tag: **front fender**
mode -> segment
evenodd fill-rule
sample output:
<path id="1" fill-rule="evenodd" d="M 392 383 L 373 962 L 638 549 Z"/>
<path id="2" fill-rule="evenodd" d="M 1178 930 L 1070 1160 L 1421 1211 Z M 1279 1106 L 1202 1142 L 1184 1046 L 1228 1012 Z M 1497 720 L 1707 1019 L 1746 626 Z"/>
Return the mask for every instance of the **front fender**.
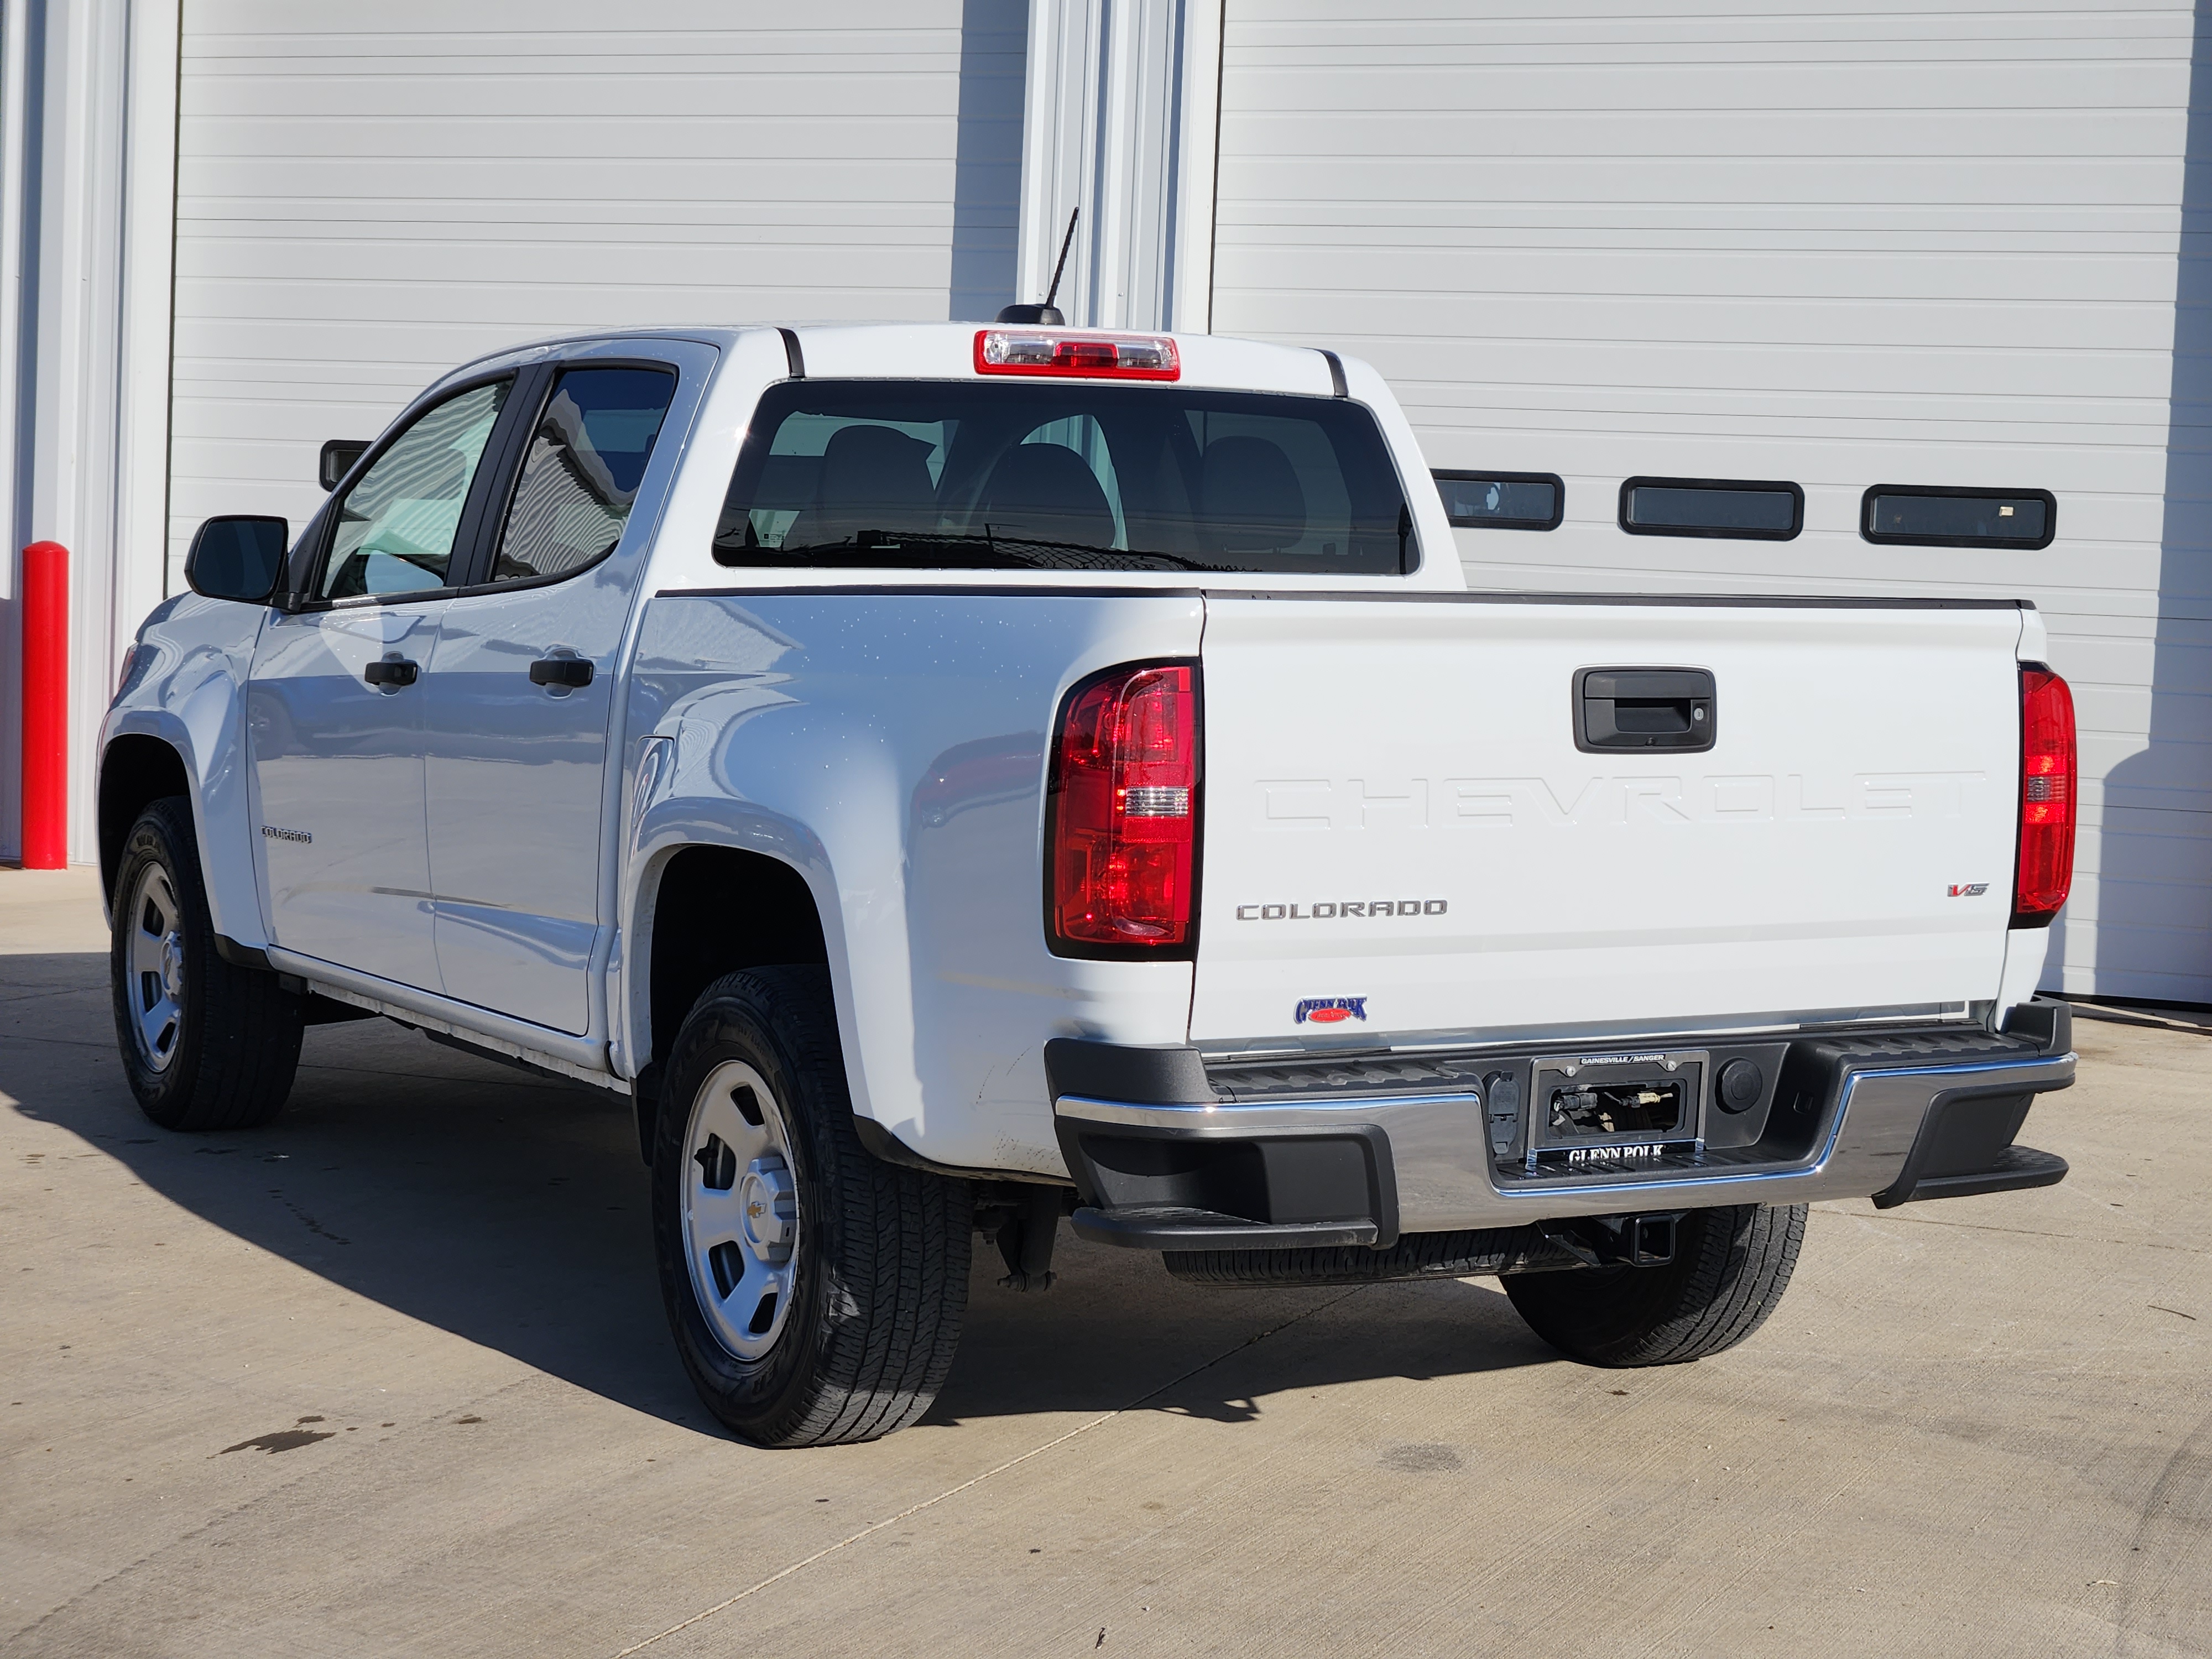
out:
<path id="1" fill-rule="evenodd" d="M 178 755 L 186 781 L 208 902 L 216 932 L 244 945 L 265 949 L 270 939 L 260 900 L 251 760 L 243 692 L 264 612 L 262 608 L 186 595 L 158 607 L 141 630 L 129 677 L 103 722 L 95 801 L 103 800 L 107 757 L 118 738 L 143 736 L 164 744 Z"/>

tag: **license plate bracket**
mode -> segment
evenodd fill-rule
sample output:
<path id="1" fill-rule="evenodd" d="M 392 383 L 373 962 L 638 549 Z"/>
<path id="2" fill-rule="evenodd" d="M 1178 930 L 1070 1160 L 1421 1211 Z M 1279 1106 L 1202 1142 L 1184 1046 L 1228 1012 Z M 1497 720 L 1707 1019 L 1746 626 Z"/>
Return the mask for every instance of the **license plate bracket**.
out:
<path id="1" fill-rule="evenodd" d="M 1528 1109 L 1527 1170 L 1567 1168 L 1596 1174 L 1629 1170 L 1697 1154 L 1702 1147 L 1708 1057 L 1704 1051 L 1642 1051 L 1540 1059 L 1534 1064 Z"/>

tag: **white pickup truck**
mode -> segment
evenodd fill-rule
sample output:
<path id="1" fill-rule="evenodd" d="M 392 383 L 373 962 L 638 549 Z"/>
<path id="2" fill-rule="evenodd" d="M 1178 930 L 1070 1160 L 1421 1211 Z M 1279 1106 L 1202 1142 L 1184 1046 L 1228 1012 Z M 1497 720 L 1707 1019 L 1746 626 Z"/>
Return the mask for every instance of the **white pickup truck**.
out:
<path id="1" fill-rule="evenodd" d="M 996 1243 L 1014 1288 L 1042 1288 L 1061 1218 L 1088 1240 L 1160 1252 L 1185 1279 L 1294 1285 L 1494 1273 L 1543 1338 L 1588 1363 L 1634 1366 L 1699 1358 L 1749 1335 L 1785 1290 L 1812 1199 L 1922 1200 L 2053 1182 L 2065 1164 L 2014 1143 L 2033 1096 L 2072 1081 L 2069 1010 L 2033 998 L 2073 860 L 2074 718 L 2031 605 L 1978 600 L 1602 597 L 1468 590 L 1440 495 L 1383 380 L 1335 354 L 1214 337 L 1094 334 L 1017 319 L 992 325 L 698 329 L 566 338 L 472 362 L 422 394 L 378 441 L 325 459 L 328 500 L 295 540 L 281 519 L 217 518 L 200 530 L 181 593 L 149 618 L 104 726 L 98 809 L 119 1046 L 145 1113 L 179 1131 L 258 1125 L 284 1103 L 307 1024 L 375 1014 L 628 1097 L 652 1171 L 658 1268 L 683 1362 L 721 1422 L 769 1446 L 866 1440 L 915 1420 L 945 1378 L 963 1316 L 974 1233 Z"/>

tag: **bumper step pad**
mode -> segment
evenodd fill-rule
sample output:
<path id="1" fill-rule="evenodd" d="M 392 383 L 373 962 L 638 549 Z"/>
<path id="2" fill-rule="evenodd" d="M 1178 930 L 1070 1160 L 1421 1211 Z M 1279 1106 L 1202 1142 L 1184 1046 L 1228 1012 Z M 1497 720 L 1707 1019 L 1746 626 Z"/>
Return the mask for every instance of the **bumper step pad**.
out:
<path id="1" fill-rule="evenodd" d="M 1908 1188 L 1902 1183 L 1874 1198 L 1877 1207 L 1887 1208 L 1908 1202 L 1967 1196 L 2051 1186 L 2065 1179 L 2070 1166 L 2058 1155 L 2015 1145 L 2004 1150 L 1987 1168 L 1970 1172 L 1917 1177 Z"/>

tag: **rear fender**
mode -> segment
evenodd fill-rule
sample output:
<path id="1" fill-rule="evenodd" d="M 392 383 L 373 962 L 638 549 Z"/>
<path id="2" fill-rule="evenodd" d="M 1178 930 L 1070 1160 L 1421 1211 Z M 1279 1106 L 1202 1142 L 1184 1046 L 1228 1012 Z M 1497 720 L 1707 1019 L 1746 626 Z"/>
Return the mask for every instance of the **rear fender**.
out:
<path id="1" fill-rule="evenodd" d="M 1194 594 L 969 592 L 916 586 L 899 590 L 662 595 L 646 616 L 631 684 L 629 784 L 617 986 L 618 1067 L 631 1075 L 649 1059 L 651 922 L 659 872 L 683 846 L 723 845 L 778 860 L 804 878 L 821 921 L 854 1107 L 919 1154 L 943 1164 L 1064 1176 L 1042 1065 L 1044 1042 L 1055 1036 L 1106 1036 L 1128 1042 L 1181 1042 L 1188 1030 L 1189 962 L 1090 962 L 1053 957 L 1043 940 L 1041 849 L 1046 738 L 1061 697 L 1082 677 L 1118 662 L 1195 655 L 1202 611 Z"/>

